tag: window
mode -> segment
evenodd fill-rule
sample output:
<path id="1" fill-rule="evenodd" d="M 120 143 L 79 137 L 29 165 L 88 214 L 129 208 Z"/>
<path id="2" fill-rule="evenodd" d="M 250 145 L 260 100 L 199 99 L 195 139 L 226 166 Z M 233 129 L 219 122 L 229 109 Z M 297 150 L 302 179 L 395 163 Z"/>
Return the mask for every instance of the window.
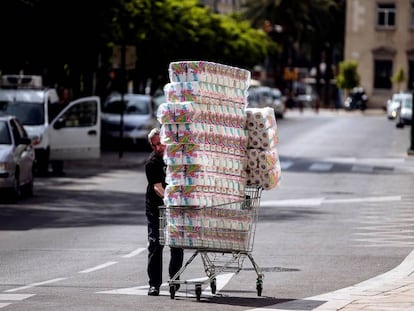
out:
<path id="1" fill-rule="evenodd" d="M 395 4 L 391 3 L 381 3 L 377 4 L 377 26 L 387 28 L 393 28 L 395 27 L 396 17 L 396 9 Z"/>
<path id="2" fill-rule="evenodd" d="M 7 145 L 11 144 L 11 140 L 10 133 L 8 127 L 8 125 L 6 121 L 0 121 L 0 144 L 7 144 Z"/>
<path id="3" fill-rule="evenodd" d="M 410 27 L 413 28 L 414 28 L 414 3 L 412 3 L 411 6 L 411 12 Z"/>
<path id="4" fill-rule="evenodd" d="M 413 90 L 414 88 L 414 60 L 409 60 L 408 65 L 408 82 L 407 89 L 409 90 Z"/>
<path id="5" fill-rule="evenodd" d="M 96 102 L 92 101 L 90 102 L 86 102 L 80 103 L 69 108 L 62 116 L 62 118 L 65 122 L 65 127 L 83 127 L 94 126 L 97 122 L 97 107 Z"/>
<path id="6" fill-rule="evenodd" d="M 374 88 L 377 89 L 391 89 L 392 85 L 390 77 L 392 76 L 392 66 L 393 64 L 391 60 L 375 60 L 374 63 Z"/>

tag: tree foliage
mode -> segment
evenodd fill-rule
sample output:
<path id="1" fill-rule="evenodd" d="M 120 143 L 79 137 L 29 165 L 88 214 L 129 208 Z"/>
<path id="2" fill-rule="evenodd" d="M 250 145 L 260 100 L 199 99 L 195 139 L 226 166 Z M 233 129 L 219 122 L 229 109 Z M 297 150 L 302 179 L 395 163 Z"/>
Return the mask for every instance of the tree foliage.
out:
<path id="1" fill-rule="evenodd" d="M 405 82 L 407 79 L 404 69 L 401 66 L 394 74 L 391 78 L 391 80 L 392 82 L 397 84 L 398 87 L 398 91 L 401 91 L 401 84 Z"/>
<path id="2" fill-rule="evenodd" d="M 360 82 L 360 77 L 357 70 L 358 66 L 358 62 L 354 60 L 350 60 L 348 61 L 344 61 L 340 62 L 339 67 L 339 72 L 337 76 L 336 75 L 336 80 L 337 86 L 341 89 L 348 91 L 355 87 L 359 86 Z"/>
<path id="3" fill-rule="evenodd" d="M 8 47 L 0 52 L 0 72 L 17 72 L 22 69 L 27 73 L 42 74 L 49 83 L 64 83 L 86 94 L 93 88 L 91 84 L 93 74 L 98 76 L 98 84 L 105 85 L 108 74 L 112 67 L 112 50 L 115 45 L 136 45 L 137 57 L 136 69 L 128 73 L 138 87 L 144 85 L 148 79 L 162 83 L 166 80 L 168 63 L 175 60 L 200 59 L 222 62 L 243 67 L 248 69 L 260 62 L 274 45 L 262 30 L 254 29 L 249 23 L 232 17 L 215 14 L 196 0 L 90 0 L 86 6 L 83 0 L 4 0 L 0 12 L 0 24 L 3 29 L 14 29 L 4 36 L 2 45 Z"/>

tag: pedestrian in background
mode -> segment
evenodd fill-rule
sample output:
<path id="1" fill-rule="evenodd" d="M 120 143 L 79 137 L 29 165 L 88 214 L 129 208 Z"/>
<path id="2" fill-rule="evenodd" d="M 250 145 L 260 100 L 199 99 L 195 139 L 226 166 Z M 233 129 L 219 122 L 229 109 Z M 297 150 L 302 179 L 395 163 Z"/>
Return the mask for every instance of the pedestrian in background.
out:
<path id="1" fill-rule="evenodd" d="M 159 207 L 164 205 L 163 201 L 166 184 L 165 180 L 166 176 L 166 165 L 163 159 L 165 145 L 161 143 L 160 136 L 160 130 L 157 128 L 153 128 L 148 135 L 148 138 L 152 151 L 145 164 L 145 170 L 148 183 L 146 191 L 146 212 L 148 228 L 148 260 L 147 271 L 149 279 L 149 288 L 148 295 L 153 296 L 158 296 L 160 287 L 162 283 L 163 259 L 162 260 L 163 246 L 159 241 Z M 183 249 L 170 247 L 169 275 L 171 279 L 180 269 L 183 263 Z M 177 291 L 179 288 L 179 283 L 174 287 Z"/>

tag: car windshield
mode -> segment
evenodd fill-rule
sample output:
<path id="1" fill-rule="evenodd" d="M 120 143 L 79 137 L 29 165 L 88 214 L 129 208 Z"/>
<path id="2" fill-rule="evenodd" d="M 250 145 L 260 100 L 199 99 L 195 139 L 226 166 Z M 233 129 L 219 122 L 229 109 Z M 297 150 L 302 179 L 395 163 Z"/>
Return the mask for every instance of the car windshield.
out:
<path id="1" fill-rule="evenodd" d="M 8 125 L 6 121 L 0 121 L 0 144 L 5 144 L 10 145 L 11 143 L 11 138 L 10 133 L 8 129 Z"/>
<path id="2" fill-rule="evenodd" d="M 124 99 L 125 105 L 124 113 L 130 115 L 148 115 L 150 112 L 150 100 L 142 98 L 128 98 Z M 116 99 L 107 102 L 105 106 L 103 107 L 103 111 L 107 113 L 120 113 L 121 102 L 122 103 L 120 99 Z"/>
<path id="3" fill-rule="evenodd" d="M 403 105 L 401 105 L 405 108 L 411 108 L 412 106 L 412 99 L 408 98 L 406 98 L 405 100 L 404 98 Z"/>
<path id="4" fill-rule="evenodd" d="M 12 102 L 8 101 L 0 101 L 0 111 L 1 111 L 7 114 L 16 116 L 20 121 L 23 125 L 27 125 L 31 126 L 36 125 L 42 125 L 44 122 L 44 110 L 43 105 L 40 101 L 39 103 L 33 102 L 16 101 Z"/>

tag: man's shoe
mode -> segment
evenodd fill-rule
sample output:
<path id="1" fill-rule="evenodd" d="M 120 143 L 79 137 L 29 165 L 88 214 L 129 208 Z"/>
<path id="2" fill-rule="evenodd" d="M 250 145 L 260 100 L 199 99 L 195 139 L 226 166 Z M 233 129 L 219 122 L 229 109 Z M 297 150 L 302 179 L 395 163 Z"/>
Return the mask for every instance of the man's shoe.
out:
<path id="1" fill-rule="evenodd" d="M 148 291 L 148 295 L 151 296 L 159 296 L 159 288 L 152 286 L 151 286 Z"/>

